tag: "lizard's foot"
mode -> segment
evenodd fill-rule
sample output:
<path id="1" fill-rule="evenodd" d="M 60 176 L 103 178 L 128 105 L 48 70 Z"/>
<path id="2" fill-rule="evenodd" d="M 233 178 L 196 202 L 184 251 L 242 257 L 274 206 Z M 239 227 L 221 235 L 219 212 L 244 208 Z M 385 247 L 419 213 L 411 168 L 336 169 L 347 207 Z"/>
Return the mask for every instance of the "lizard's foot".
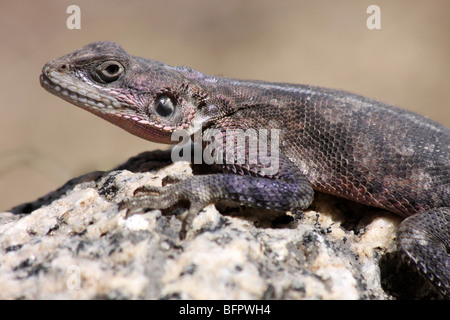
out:
<path id="1" fill-rule="evenodd" d="M 142 208 L 163 209 L 169 208 L 180 201 L 186 198 L 183 194 L 175 191 L 174 185 L 172 186 L 163 187 L 149 186 L 144 186 L 137 188 L 134 192 L 134 197 L 126 199 L 119 204 L 119 210 L 127 209 L 126 218 L 137 213 L 142 213 Z M 199 201 L 195 202 L 190 200 L 190 206 L 188 210 L 180 216 L 182 224 L 181 223 L 180 239 L 184 239 L 193 221 L 198 214 L 207 204 Z"/>
<path id="2" fill-rule="evenodd" d="M 197 202 L 192 199 L 195 195 L 189 195 L 180 191 L 178 184 L 169 186 L 164 187 L 150 186 L 142 186 L 136 189 L 133 194 L 134 196 L 126 199 L 119 204 L 119 210 L 127 209 L 126 217 L 139 213 L 142 213 L 142 209 L 146 208 L 159 209 L 165 209 L 170 207 L 182 200 L 190 200 L 190 206 L 189 210 L 182 214 L 181 217 L 182 224 L 180 232 L 180 239 L 184 239 L 194 219 L 198 214 L 208 203 L 201 202 L 200 199 L 196 198 Z"/>
<path id="3" fill-rule="evenodd" d="M 142 212 L 142 209 L 146 208 L 159 209 L 163 209 L 168 208 L 173 205 L 179 200 L 176 194 L 172 193 L 171 186 L 164 187 L 152 186 L 141 186 L 135 190 L 132 197 L 124 199 L 119 205 L 119 210 L 127 209 L 127 217 L 128 217 L 134 214 Z"/>

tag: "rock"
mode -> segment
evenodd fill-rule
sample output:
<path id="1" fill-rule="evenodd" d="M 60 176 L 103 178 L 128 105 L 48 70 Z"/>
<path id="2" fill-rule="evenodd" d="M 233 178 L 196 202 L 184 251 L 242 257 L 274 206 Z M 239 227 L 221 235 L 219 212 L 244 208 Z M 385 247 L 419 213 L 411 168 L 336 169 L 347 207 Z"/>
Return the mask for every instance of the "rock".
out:
<path id="1" fill-rule="evenodd" d="M 33 202 L 17 206 L 8 212 L 0 213 L 0 299 L 239 299 L 393 299 L 392 295 L 384 290 L 379 273 L 389 274 L 399 263 L 385 263 L 380 272 L 380 257 L 394 250 L 395 231 L 400 219 L 381 210 L 365 207 L 329 196 L 318 194 L 312 208 L 297 217 L 290 215 L 265 220 L 263 213 L 253 215 L 251 210 L 227 208 L 227 215 L 219 213 L 214 205 L 208 206 L 195 218 L 185 240 L 179 238 L 181 223 L 177 217 L 186 209 L 182 207 L 165 210 L 152 210 L 125 218 L 125 210 L 119 211 L 117 204 L 131 195 L 137 187 L 146 184 L 155 185 L 185 179 L 192 175 L 191 165 L 182 162 L 171 164 L 169 151 L 154 151 L 140 154 L 112 171 L 90 173 L 71 180 L 57 190 Z M 404 297 L 412 288 L 407 286 L 399 289 L 398 297 Z M 421 298 L 435 294 L 430 289 L 421 289 Z"/>

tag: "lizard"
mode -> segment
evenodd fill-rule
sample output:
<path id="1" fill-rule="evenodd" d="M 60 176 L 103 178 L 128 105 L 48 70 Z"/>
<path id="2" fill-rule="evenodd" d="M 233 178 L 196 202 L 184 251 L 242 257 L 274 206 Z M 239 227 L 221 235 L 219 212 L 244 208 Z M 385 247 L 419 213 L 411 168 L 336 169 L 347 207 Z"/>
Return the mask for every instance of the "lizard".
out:
<path id="1" fill-rule="evenodd" d="M 216 173 L 199 175 L 162 187 L 143 186 L 136 189 L 133 195 L 119 204 L 120 209 L 135 212 L 145 208 L 164 209 L 186 200 L 191 204 L 184 217 L 180 234 L 184 237 L 190 223 L 205 206 L 222 200 L 235 202 L 248 206 L 283 212 L 303 210 L 309 207 L 314 197 L 315 190 L 370 206 L 381 208 L 404 217 L 397 230 L 397 248 L 403 258 L 420 274 L 430 281 L 445 298 L 450 298 L 450 129 L 425 117 L 406 110 L 345 91 L 306 85 L 235 79 L 207 75 L 187 67 L 175 67 L 159 62 L 131 55 L 116 43 L 104 41 L 92 43 L 64 56 L 52 60 L 43 67 L 39 82 L 47 91 L 114 124 L 139 137 L 158 143 L 175 144 L 172 135 L 183 131 L 190 137 L 202 132 L 201 145 L 202 151 L 212 147 L 213 163 L 204 164 L 218 169 Z M 239 139 L 243 132 L 253 129 L 262 142 L 270 145 L 269 152 L 264 153 Z M 277 136 L 264 137 L 262 129 L 275 130 Z M 228 152 L 219 152 L 228 145 Z M 271 145 L 278 137 L 278 144 Z M 274 159 L 277 165 L 271 169 Z M 230 152 L 236 153 L 227 158 Z M 234 144 L 235 139 L 242 142 Z"/>

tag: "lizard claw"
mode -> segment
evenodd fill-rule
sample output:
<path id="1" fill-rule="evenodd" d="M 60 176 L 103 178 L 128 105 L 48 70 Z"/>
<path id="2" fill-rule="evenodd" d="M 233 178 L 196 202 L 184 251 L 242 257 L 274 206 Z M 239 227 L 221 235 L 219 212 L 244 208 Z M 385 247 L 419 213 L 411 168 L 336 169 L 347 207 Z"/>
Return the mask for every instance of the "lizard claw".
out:
<path id="1" fill-rule="evenodd" d="M 137 196 L 140 194 L 144 194 L 148 195 L 152 193 L 155 193 L 155 195 L 158 195 L 162 193 L 163 192 L 163 188 L 162 187 L 154 186 L 141 186 L 134 190 L 133 195 L 133 196 Z"/>
<path id="2" fill-rule="evenodd" d="M 155 186 L 141 186 L 134 190 L 133 197 L 126 198 L 118 204 L 118 210 L 120 211 L 126 209 L 126 213 L 125 218 L 138 213 L 143 213 L 145 208 L 162 209 L 158 202 L 159 196 L 164 192 L 163 188 Z"/>
<path id="3" fill-rule="evenodd" d="M 120 203 L 118 209 L 120 210 L 127 209 L 126 217 L 130 216 L 137 213 L 143 213 L 145 208 L 156 209 L 165 209 L 170 207 L 175 204 L 179 200 L 176 194 L 175 195 L 169 187 L 145 186 L 141 186 L 134 191 L 132 197 L 126 198 Z"/>
<path id="4" fill-rule="evenodd" d="M 160 209 L 165 209 L 170 207 L 179 201 L 185 199 L 181 192 L 176 192 L 173 186 L 157 187 L 159 186 L 140 186 L 133 193 L 133 197 L 124 199 L 119 205 L 119 210 L 127 209 L 126 218 L 137 213 L 143 213 L 145 208 Z M 197 215 L 207 204 L 205 201 L 189 199 L 190 205 L 189 210 L 182 214 L 180 218 L 182 222 L 181 229 L 179 235 L 180 239 L 185 239 L 188 231 L 194 219 Z"/>
<path id="5" fill-rule="evenodd" d="M 118 204 L 118 211 L 122 211 L 122 210 L 126 209 L 125 219 L 137 213 L 141 213 L 140 212 L 142 208 L 136 208 L 138 207 L 133 208 L 130 204 L 129 199 L 126 199 L 124 200 Z"/>

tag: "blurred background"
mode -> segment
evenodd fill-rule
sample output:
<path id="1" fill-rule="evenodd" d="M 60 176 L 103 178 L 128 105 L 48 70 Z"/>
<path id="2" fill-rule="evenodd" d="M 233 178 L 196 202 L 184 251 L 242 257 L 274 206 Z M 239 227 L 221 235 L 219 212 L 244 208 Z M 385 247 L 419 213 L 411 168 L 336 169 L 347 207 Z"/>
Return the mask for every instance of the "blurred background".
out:
<path id="1" fill-rule="evenodd" d="M 65 54 L 93 41 L 108 40 L 117 42 L 130 53 L 175 65 L 185 65 L 207 74 L 249 79 L 301 83 L 343 89 L 417 112 L 450 127 L 450 1 L 446 0 L 387 0 L 256 1 L 183 0 L 145 1 L 136 0 L 64 1 L 1 0 L 0 5 L 0 111 L 0 212 L 23 202 L 31 201 L 55 189 L 71 178 L 95 170 L 108 170 L 142 151 L 167 147 L 142 140 L 44 91 L 38 81 L 42 66 L 51 59 Z M 381 9 L 381 30 L 370 30 L 366 28 L 367 6 L 377 4 Z M 66 28 L 67 6 L 77 4 L 81 10 L 81 30 L 70 30 Z"/>

